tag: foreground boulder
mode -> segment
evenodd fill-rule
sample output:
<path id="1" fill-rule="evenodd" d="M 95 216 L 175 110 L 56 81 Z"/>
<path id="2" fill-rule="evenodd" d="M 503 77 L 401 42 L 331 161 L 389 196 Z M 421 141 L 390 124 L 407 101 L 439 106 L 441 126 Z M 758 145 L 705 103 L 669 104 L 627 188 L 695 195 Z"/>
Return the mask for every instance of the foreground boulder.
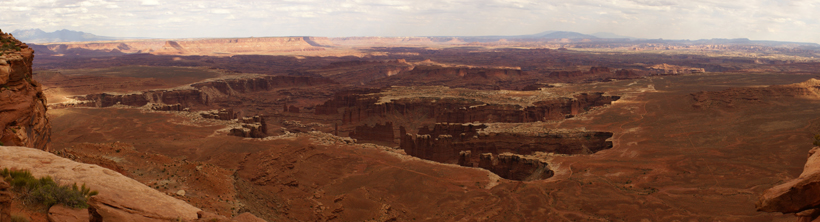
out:
<path id="1" fill-rule="evenodd" d="M 818 151 L 820 151 L 820 147 L 815 147 L 810 150 L 808 159 L 803 171 L 798 178 L 792 180 L 785 183 L 766 190 L 759 200 L 756 206 L 759 211 L 790 213 L 796 213 L 800 221 L 811 221 L 817 217 L 816 208 L 820 207 L 820 155 Z"/>
<path id="2" fill-rule="evenodd" d="M 48 211 L 47 218 L 49 222 L 90 222 L 89 214 L 87 209 L 76 209 L 68 207 L 61 205 L 56 205 L 51 207 L 50 207 Z"/>
<path id="3" fill-rule="evenodd" d="M 89 203 L 92 220 L 99 219 L 103 221 L 174 221 L 178 220 L 189 221 L 198 219 L 197 213 L 199 209 L 181 200 L 168 196 L 139 182 L 114 171 L 96 165 L 80 163 L 65 159 L 44 151 L 23 147 L 0 146 L 0 168 L 28 170 L 36 177 L 50 176 L 64 184 L 83 184 L 100 193 L 90 199 Z"/>

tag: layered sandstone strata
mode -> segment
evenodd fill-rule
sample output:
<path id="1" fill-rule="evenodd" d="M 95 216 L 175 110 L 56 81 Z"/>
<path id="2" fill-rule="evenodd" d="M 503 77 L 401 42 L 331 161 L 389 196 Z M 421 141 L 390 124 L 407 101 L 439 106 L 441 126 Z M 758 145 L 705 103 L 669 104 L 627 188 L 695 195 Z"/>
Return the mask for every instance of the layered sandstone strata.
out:
<path id="1" fill-rule="evenodd" d="M 25 44 L 17 40 L 10 35 L 0 31 L 0 131 L 0 144 L 8 146 L 24 146 L 47 150 L 51 135 L 51 128 L 46 113 L 46 98 L 39 83 L 32 79 L 32 63 L 35 52 Z"/>
<path id="2" fill-rule="evenodd" d="M 354 131 L 350 133 L 349 137 L 354 139 L 361 140 L 382 141 L 393 142 L 395 138 L 394 133 L 393 122 L 387 122 L 383 124 L 377 124 L 370 126 L 366 124 L 361 126 L 357 126 Z"/>
<path id="3" fill-rule="evenodd" d="M 284 88 L 336 84 L 331 80 L 325 78 L 317 77 L 285 76 L 264 76 L 262 77 L 229 79 L 208 81 L 199 83 L 192 84 L 187 88 L 171 90 L 153 90 L 130 94 L 121 94 L 103 93 L 72 97 L 75 101 L 70 104 L 56 104 L 52 107 L 108 107 L 116 105 L 123 105 L 140 107 L 149 104 L 156 106 L 179 104 L 179 107 L 168 107 L 180 110 L 192 107 L 212 105 L 215 101 L 220 101 L 228 98 L 246 93 L 250 93 Z"/>
<path id="4" fill-rule="evenodd" d="M 39 45 L 35 46 L 47 55 L 66 56 L 106 56 L 141 53 L 181 55 L 204 55 L 270 53 L 310 51 L 322 51 L 333 45 L 328 38 L 321 37 L 263 37 L 259 38 L 221 38 L 199 39 L 159 40 L 131 40 L 96 42 L 62 43 Z"/>
<path id="5" fill-rule="evenodd" d="M 333 99 L 317 106 L 315 113 L 329 115 L 342 113 L 342 123 L 356 123 L 372 117 L 385 116 L 389 114 L 407 115 L 412 114 L 421 114 L 437 122 L 462 123 L 481 122 L 485 123 L 498 122 L 510 122 L 517 123 L 556 120 L 563 119 L 577 115 L 595 107 L 607 105 L 621 98 L 617 96 L 607 96 L 602 93 L 583 93 L 573 96 L 574 98 L 564 97 L 535 102 L 532 106 L 524 107 L 514 104 L 487 104 L 473 99 L 451 98 L 403 98 L 384 103 L 379 103 L 378 95 L 357 94 L 353 92 L 345 92 L 338 95 Z"/>
<path id="6" fill-rule="evenodd" d="M 534 180 L 552 177 L 552 172 L 549 168 L 547 163 L 527 156 L 538 152 L 574 155 L 579 154 L 590 154 L 613 147 L 612 141 L 608 141 L 614 133 L 571 130 L 555 130 L 543 132 L 534 135 L 514 133 L 489 133 L 480 131 L 488 126 L 481 124 L 447 124 L 439 123 L 432 129 L 422 128 L 418 130 L 419 134 L 402 134 L 400 147 L 409 155 L 438 162 L 456 164 L 464 166 L 484 168 L 493 172 L 504 178 L 516 180 Z"/>

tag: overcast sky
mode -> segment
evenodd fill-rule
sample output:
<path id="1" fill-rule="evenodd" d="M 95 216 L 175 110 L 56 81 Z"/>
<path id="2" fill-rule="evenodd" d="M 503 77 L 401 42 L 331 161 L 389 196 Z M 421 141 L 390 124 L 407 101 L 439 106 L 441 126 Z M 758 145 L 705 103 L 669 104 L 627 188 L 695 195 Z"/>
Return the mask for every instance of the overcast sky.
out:
<path id="1" fill-rule="evenodd" d="M 634 37 L 674 39 L 733 38 L 810 42 L 820 43 L 820 0 L 770 0 L 719 1 L 715 0 L 583 0 L 567 1 L 545 0 L 284 0 L 262 1 L 214 0 L 98 0 L 78 1 L 56 0 L 0 0 L 0 29 L 6 32 L 14 30 L 39 28 L 45 31 L 67 29 L 87 32 L 102 36 L 175 38 L 200 37 L 299 36 L 455 36 L 532 34 L 550 30 L 571 31 L 584 33 L 607 32 Z"/>

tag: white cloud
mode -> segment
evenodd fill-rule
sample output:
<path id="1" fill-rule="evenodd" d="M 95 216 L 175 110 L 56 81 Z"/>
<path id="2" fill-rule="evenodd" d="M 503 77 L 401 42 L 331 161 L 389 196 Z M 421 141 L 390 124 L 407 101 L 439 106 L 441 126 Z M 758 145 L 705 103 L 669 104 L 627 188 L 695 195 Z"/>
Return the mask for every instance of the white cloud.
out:
<path id="1" fill-rule="evenodd" d="M 9 8 L 13 11 L 28 11 L 32 9 L 33 8 L 27 7 L 23 7 L 13 6 Z"/>
<path id="2" fill-rule="evenodd" d="M 209 10 L 210 13 L 219 14 L 230 14 L 231 12 L 230 10 L 224 9 L 213 9 Z"/>
<path id="3" fill-rule="evenodd" d="M 599 31 L 648 38 L 684 39 L 743 37 L 762 39 L 801 41 L 820 41 L 820 5 L 815 1 L 777 1 L 755 0 L 736 2 L 712 0 L 425 0 L 309 0 L 250 1 L 230 0 L 177 0 L 171 1 L 149 0 L 132 1 L 104 0 L 7 0 L 2 3 L 12 7 L 0 14 L 0 22 L 5 30 L 40 28 L 47 31 L 66 28 L 76 25 L 73 29 L 101 35 L 151 37 L 212 37 L 302 35 L 333 36 L 395 35 L 400 36 L 425 35 L 507 35 L 530 34 L 550 30 L 561 30 L 591 33 Z"/>
<path id="4" fill-rule="evenodd" d="M 141 5 L 148 6 L 153 6 L 158 5 L 160 4 L 158 0 L 142 0 Z"/>

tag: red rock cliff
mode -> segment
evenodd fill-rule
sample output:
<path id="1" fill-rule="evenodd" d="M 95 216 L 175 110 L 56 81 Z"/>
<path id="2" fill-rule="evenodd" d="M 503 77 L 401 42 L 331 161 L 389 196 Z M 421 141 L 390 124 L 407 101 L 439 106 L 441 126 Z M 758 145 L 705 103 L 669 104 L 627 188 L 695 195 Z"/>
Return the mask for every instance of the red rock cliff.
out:
<path id="1" fill-rule="evenodd" d="M 539 152 L 545 152 L 563 154 L 589 154 L 613 147 L 612 141 L 606 141 L 614 134 L 609 132 L 565 131 L 546 132 L 535 135 L 529 135 L 514 133 L 478 133 L 478 130 L 485 128 L 485 125 L 461 124 L 451 124 L 437 123 L 431 131 L 424 127 L 419 130 L 419 134 L 402 134 L 400 146 L 408 155 L 444 163 L 460 163 L 460 152 L 468 150 L 476 154 L 490 153 L 499 154 L 507 152 L 516 154 L 529 155 Z M 479 162 L 479 156 L 473 156 L 469 162 Z"/>
<path id="2" fill-rule="evenodd" d="M 10 35 L 0 31 L 0 131 L 0 142 L 6 146 L 24 146 L 47 150 L 50 139 L 51 129 L 46 113 L 46 98 L 39 83 L 32 79 L 32 64 L 34 51 L 25 44 L 17 40 Z"/>

